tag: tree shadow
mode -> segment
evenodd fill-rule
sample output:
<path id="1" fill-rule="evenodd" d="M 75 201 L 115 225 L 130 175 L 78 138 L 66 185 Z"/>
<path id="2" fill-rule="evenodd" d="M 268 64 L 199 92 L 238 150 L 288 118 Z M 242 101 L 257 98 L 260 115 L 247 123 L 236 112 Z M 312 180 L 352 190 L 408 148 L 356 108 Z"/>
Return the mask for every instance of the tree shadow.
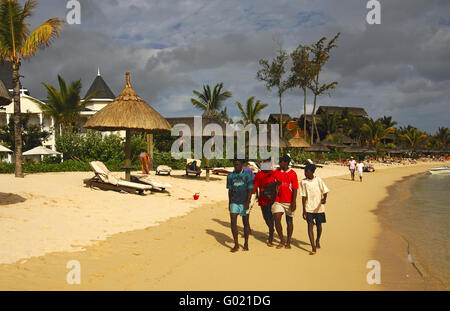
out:
<path id="1" fill-rule="evenodd" d="M 19 195 L 11 193 L 4 193 L 0 192 L 0 205 L 10 205 L 25 202 L 26 200 L 26 199 Z"/>
<path id="2" fill-rule="evenodd" d="M 265 233 L 252 229 L 252 236 L 257 240 L 264 243 L 267 243 L 269 236 L 268 232 L 266 233 Z M 310 246 L 310 244 L 300 240 L 293 238 L 291 240 L 291 245 L 292 245 L 304 251 L 309 253 L 310 251 L 301 246 L 304 245 Z M 223 221 L 219 219 L 214 218 L 212 220 L 218 223 L 223 226 L 228 228 L 231 230 L 229 222 Z M 279 243 L 279 239 L 276 238 L 277 234 L 275 233 L 274 239 L 274 243 Z M 239 225 L 238 224 L 238 229 L 239 231 L 243 231 L 243 227 Z M 231 238 L 227 236 L 231 241 L 232 242 L 234 242 Z"/>

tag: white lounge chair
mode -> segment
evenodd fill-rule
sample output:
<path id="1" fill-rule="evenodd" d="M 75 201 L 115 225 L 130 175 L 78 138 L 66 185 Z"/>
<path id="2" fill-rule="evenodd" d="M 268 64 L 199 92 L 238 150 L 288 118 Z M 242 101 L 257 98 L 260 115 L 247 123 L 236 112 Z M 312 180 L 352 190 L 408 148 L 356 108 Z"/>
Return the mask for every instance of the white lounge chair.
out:
<path id="1" fill-rule="evenodd" d="M 167 189 L 172 187 L 172 185 L 168 183 L 163 183 L 155 180 L 151 177 L 147 175 L 141 175 L 143 174 L 139 175 L 131 175 L 131 180 L 134 182 L 149 185 L 152 187 L 152 191 L 155 190 L 160 191 L 164 191 Z"/>
<path id="2" fill-rule="evenodd" d="M 159 165 L 156 169 L 156 175 L 166 174 L 169 175 L 171 174 L 172 168 L 168 166 L 164 165 Z"/>
<path id="3" fill-rule="evenodd" d="M 143 194 L 144 192 L 152 189 L 152 186 L 138 183 L 125 181 L 118 178 L 111 173 L 102 162 L 98 161 L 94 161 L 89 163 L 95 175 L 93 178 L 85 180 L 84 182 L 87 186 L 91 187 L 95 187 L 106 190 L 124 191 L 130 193 L 136 193 Z"/>
<path id="4" fill-rule="evenodd" d="M 186 162 L 186 176 L 189 176 L 189 174 L 195 175 L 196 177 L 200 176 L 200 175 L 202 171 L 200 167 L 201 165 L 201 160 L 195 159 L 187 159 Z M 197 166 L 198 170 L 197 171 L 189 169 L 189 165 L 194 162 L 192 161 L 196 161 Z"/>

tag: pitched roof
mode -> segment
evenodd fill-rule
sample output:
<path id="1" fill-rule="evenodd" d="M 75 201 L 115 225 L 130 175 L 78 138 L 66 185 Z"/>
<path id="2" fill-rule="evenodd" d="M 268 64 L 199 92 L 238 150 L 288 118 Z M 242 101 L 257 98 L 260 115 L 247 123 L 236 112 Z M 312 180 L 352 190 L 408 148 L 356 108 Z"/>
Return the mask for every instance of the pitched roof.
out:
<path id="1" fill-rule="evenodd" d="M 92 98 L 95 99 L 115 99 L 116 97 L 104 80 L 101 75 L 97 75 L 86 94 L 84 97 L 85 98 L 89 95 L 96 91 L 100 91 Z"/>
<path id="2" fill-rule="evenodd" d="M 2 80 L 7 90 L 13 89 L 12 76 L 12 71 L 11 64 L 9 61 L 5 61 L 4 63 L 0 62 L 0 80 Z M 22 88 L 22 84 L 20 82 L 20 88 Z"/>
<path id="3" fill-rule="evenodd" d="M 319 108 L 317 110 L 317 114 L 318 114 L 323 111 L 326 111 L 331 114 L 337 113 L 341 114 L 345 108 L 356 116 L 368 116 L 368 115 L 364 108 L 356 107 L 351 107 L 331 106 L 319 106 Z"/>
<path id="4" fill-rule="evenodd" d="M 273 120 L 277 122 L 279 122 L 279 120 L 280 114 L 272 113 L 274 114 L 270 114 L 268 120 Z M 283 120 L 283 122 L 289 120 L 291 120 L 292 119 L 290 115 L 288 114 L 282 114 Z"/>

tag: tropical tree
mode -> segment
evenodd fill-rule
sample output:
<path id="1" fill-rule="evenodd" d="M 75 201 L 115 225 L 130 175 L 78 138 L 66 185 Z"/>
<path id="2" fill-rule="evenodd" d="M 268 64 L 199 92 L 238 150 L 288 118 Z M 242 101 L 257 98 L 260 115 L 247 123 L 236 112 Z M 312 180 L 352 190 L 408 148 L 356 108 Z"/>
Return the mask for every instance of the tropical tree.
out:
<path id="1" fill-rule="evenodd" d="M 13 86 L 15 141 L 15 177 L 23 177 L 22 160 L 22 139 L 20 99 L 20 75 L 19 73 L 22 59 L 33 57 L 37 52 L 39 48 L 43 48 L 49 46 L 54 38 L 58 37 L 64 22 L 63 20 L 56 18 L 49 19 L 33 31 L 30 31 L 30 25 L 27 21 L 32 16 L 33 12 L 37 5 L 36 1 L 28 0 L 22 5 L 16 0 L 0 0 L 0 61 L 9 60 L 12 67 L 12 78 Z"/>
<path id="2" fill-rule="evenodd" d="M 247 98 L 245 109 L 240 102 L 236 102 L 236 104 L 241 114 L 242 119 L 238 122 L 246 126 L 249 124 L 253 124 L 258 125 L 261 121 L 258 117 L 261 111 L 267 107 L 269 105 L 265 104 L 261 104 L 260 100 L 255 100 L 254 96 L 253 96 L 248 99 Z"/>
<path id="3" fill-rule="evenodd" d="M 304 99 L 303 106 L 303 125 L 304 139 L 306 140 L 307 131 L 306 130 L 307 123 L 306 122 L 306 110 L 307 94 L 307 90 L 311 85 L 313 78 L 317 75 L 314 71 L 317 67 L 312 66 L 312 63 L 310 59 L 310 53 L 309 55 L 310 48 L 306 46 L 299 45 L 295 51 L 291 53 L 291 57 L 293 65 L 291 69 L 292 74 L 288 79 L 288 87 L 297 87 L 303 90 Z"/>
<path id="4" fill-rule="evenodd" d="M 384 124 L 385 125 L 387 126 L 385 127 L 395 127 L 396 124 L 397 126 L 397 122 L 392 120 L 392 116 L 384 116 L 381 118 L 379 118 L 380 122 Z"/>
<path id="5" fill-rule="evenodd" d="M 55 133 L 56 138 L 60 136 L 60 124 L 65 129 L 63 130 L 71 131 L 74 124 L 79 119 L 80 113 L 84 108 L 86 103 L 101 90 L 98 90 L 93 93 L 88 95 L 82 102 L 81 99 L 80 94 L 82 87 L 81 80 L 73 81 L 68 86 L 65 80 L 58 74 L 59 91 L 53 86 L 46 83 L 42 83 L 46 89 L 47 93 L 47 102 L 45 103 L 39 101 L 35 101 L 43 112 L 46 115 L 54 119 Z"/>
<path id="6" fill-rule="evenodd" d="M 377 147 L 381 141 L 383 141 L 389 133 L 391 133 L 395 131 L 395 127 L 388 127 L 379 120 L 368 119 L 367 122 L 362 125 L 361 130 L 365 135 L 365 137 L 368 141 L 370 146 L 371 145 Z"/>
<path id="7" fill-rule="evenodd" d="M 434 136 L 438 149 L 442 149 L 446 147 L 448 147 L 450 140 L 450 130 L 446 127 L 439 127 L 438 130 Z"/>
<path id="8" fill-rule="evenodd" d="M 209 85 L 203 85 L 203 91 L 202 93 L 198 91 L 194 90 L 193 91 L 197 98 L 191 98 L 191 102 L 195 108 L 197 108 L 203 111 L 207 114 L 211 114 L 218 117 L 225 114 L 226 116 L 226 110 L 220 111 L 224 103 L 228 98 L 232 97 L 232 93 L 229 91 L 223 91 L 223 83 L 217 83 L 214 87 L 212 91 Z"/>
<path id="9" fill-rule="evenodd" d="M 338 114 L 330 114 L 326 111 L 323 111 L 319 116 L 319 124 L 322 129 L 322 131 L 326 133 L 326 135 L 329 135 L 336 132 L 339 125 L 339 118 Z"/>
<path id="10" fill-rule="evenodd" d="M 266 89 L 269 91 L 273 90 L 271 89 L 276 87 L 279 101 L 280 113 L 280 138 L 283 134 L 283 118 L 282 97 L 284 93 L 288 88 L 288 82 L 282 79 L 285 73 L 285 65 L 288 59 L 288 55 L 286 51 L 282 49 L 281 45 L 280 43 L 278 54 L 271 60 L 261 59 L 259 62 L 260 68 L 257 73 L 257 80 L 265 82 Z"/>
<path id="11" fill-rule="evenodd" d="M 408 128 L 401 128 L 402 135 L 400 133 L 400 137 L 405 141 L 409 143 L 410 147 L 414 149 L 423 141 L 427 138 L 427 135 L 421 131 L 414 127 L 410 126 L 406 127 Z"/>
<path id="12" fill-rule="evenodd" d="M 311 136 L 311 144 L 315 143 L 314 142 L 314 129 L 318 137 L 318 142 L 320 139 L 316 124 L 315 118 L 315 114 L 317 101 L 317 97 L 324 94 L 328 93 L 330 89 L 335 89 L 338 83 L 335 81 L 331 83 L 321 83 L 319 79 L 320 72 L 321 72 L 325 63 L 329 60 L 330 56 L 330 51 L 337 46 L 335 43 L 341 34 L 339 32 L 335 37 L 329 41 L 327 45 L 325 46 L 326 37 L 321 38 L 321 39 L 312 45 L 310 49 L 313 56 L 312 62 L 313 70 L 315 75 L 309 87 L 314 95 L 314 101 L 312 113 Z"/>

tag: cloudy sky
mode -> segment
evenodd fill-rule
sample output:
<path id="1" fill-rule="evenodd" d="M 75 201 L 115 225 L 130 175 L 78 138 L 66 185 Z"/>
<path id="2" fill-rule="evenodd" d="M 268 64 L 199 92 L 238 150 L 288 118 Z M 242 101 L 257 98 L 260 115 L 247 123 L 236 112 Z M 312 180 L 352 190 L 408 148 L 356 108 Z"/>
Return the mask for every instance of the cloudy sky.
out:
<path id="1" fill-rule="evenodd" d="M 67 25 L 60 38 L 49 48 L 39 52 L 38 56 L 24 62 L 21 74 L 25 76 L 21 81 L 36 98 L 46 98 L 41 82 L 56 84 L 56 78 L 59 73 L 68 81 L 81 78 L 83 83 L 83 95 L 96 76 L 98 66 L 104 78 L 117 96 L 124 87 L 124 72 L 131 71 L 133 85 L 140 96 L 165 116 L 191 116 L 200 112 L 193 110 L 190 100 L 194 89 L 201 90 L 203 84 L 213 85 L 222 81 L 225 88 L 234 94 L 227 102 L 229 115 L 239 117 L 235 101 L 245 102 L 251 95 L 269 105 L 262 117 L 279 111 L 276 95 L 266 90 L 263 83 L 256 80 L 259 59 L 273 57 L 279 41 L 290 52 L 300 44 L 310 44 L 323 37 L 332 38 L 338 31 L 342 34 L 322 77 L 326 81 L 339 81 L 339 87 L 329 95 L 318 98 L 318 105 L 332 105 L 364 107 L 372 118 L 390 114 L 402 125 L 412 124 L 433 134 L 439 126 L 450 126 L 450 0 L 381 0 L 381 25 L 367 25 L 367 0 L 237 0 L 81 0 L 81 25 Z M 66 0 L 39 0 L 37 10 L 31 21 L 36 26 L 51 17 L 66 18 Z M 297 89 L 287 93 L 284 98 L 284 110 L 293 116 L 299 116 L 302 112 L 303 96 Z M 312 108 L 311 95 L 308 104 L 308 113 Z"/>

